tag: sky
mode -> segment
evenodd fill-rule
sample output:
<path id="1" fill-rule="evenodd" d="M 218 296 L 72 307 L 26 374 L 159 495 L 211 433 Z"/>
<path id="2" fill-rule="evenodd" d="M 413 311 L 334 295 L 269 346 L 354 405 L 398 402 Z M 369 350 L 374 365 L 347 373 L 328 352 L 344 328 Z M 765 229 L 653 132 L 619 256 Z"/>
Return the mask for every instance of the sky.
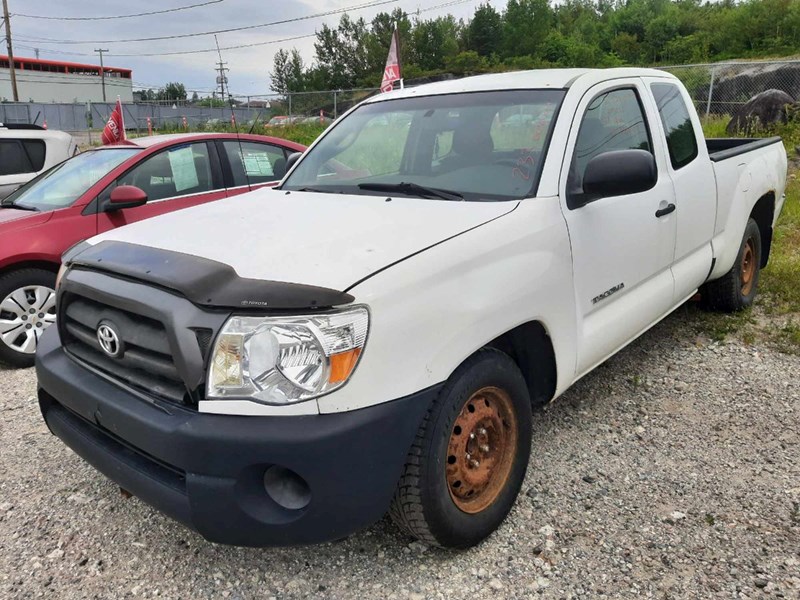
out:
<path id="1" fill-rule="evenodd" d="M 191 34 L 284 21 L 344 9 L 354 18 L 362 17 L 369 22 L 378 12 L 390 12 L 399 6 L 412 16 L 419 9 L 421 18 L 427 19 L 448 14 L 467 20 L 483 0 L 140 0 L 83 0 L 79 2 L 47 0 L 9 0 L 15 57 L 34 57 L 34 47 L 40 50 L 40 58 L 99 64 L 97 49 L 105 48 L 104 65 L 133 69 L 134 89 L 160 87 L 171 81 L 182 82 L 190 93 L 197 91 L 200 96 L 209 95 L 215 87 L 217 55 L 213 35 L 130 42 L 122 40 Z M 269 72 L 272 68 L 274 54 L 281 48 L 297 47 L 308 65 L 314 58 L 313 37 L 287 41 L 280 40 L 313 34 L 325 24 L 335 27 L 342 14 L 331 15 L 239 31 L 222 32 L 217 35 L 223 59 L 227 63 L 230 92 L 235 95 L 254 96 L 269 94 Z M 85 21 L 64 18 L 117 16 L 182 7 L 211 1 L 208 5 L 158 15 Z M 489 0 L 498 10 L 505 4 L 505 0 Z M 225 49 L 247 44 L 261 44 L 247 48 Z M 459 3 L 432 10 L 425 10 L 451 2 Z M 376 2 L 384 4 L 358 9 L 357 7 Z"/>

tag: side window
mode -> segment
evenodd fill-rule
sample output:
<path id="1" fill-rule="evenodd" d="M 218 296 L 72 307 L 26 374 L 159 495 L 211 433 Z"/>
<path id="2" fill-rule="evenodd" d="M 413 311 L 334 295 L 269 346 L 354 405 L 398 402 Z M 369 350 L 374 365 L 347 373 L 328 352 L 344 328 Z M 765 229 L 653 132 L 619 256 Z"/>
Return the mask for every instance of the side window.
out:
<path id="1" fill-rule="evenodd" d="M 667 139 L 667 144 L 672 166 L 676 170 L 692 162 L 698 156 L 698 150 L 696 134 L 692 124 L 689 111 L 677 85 L 665 83 L 653 83 L 651 87 Z"/>
<path id="2" fill-rule="evenodd" d="M 21 140 L 21 141 L 33 169 L 33 171 L 37 172 L 43 169 L 45 161 L 46 151 L 46 145 L 43 140 L 29 139 Z"/>
<path id="3" fill-rule="evenodd" d="M 600 95 L 591 102 L 586 111 L 581 122 L 568 180 L 568 189 L 573 193 L 582 193 L 583 176 L 587 165 L 591 159 L 602 153 L 615 150 L 639 149 L 653 152 L 645 119 L 637 93 L 632 89 L 616 89 Z"/>
<path id="4" fill-rule="evenodd" d="M 233 173 L 233 187 L 264 183 L 279 180 L 285 175 L 286 167 L 286 157 L 283 149 L 268 144 L 249 142 L 224 141 L 223 146 Z"/>
<path id="5" fill-rule="evenodd" d="M 35 172 L 25 151 L 19 140 L 0 140 L 0 176 Z"/>
<path id="6" fill-rule="evenodd" d="M 125 174 L 117 181 L 117 185 L 133 185 L 140 188 L 147 193 L 149 202 L 174 197 L 202 193 L 222 187 L 215 185 L 211 166 L 211 162 L 207 145 L 203 142 L 179 146 L 165 150 L 148 158 Z"/>

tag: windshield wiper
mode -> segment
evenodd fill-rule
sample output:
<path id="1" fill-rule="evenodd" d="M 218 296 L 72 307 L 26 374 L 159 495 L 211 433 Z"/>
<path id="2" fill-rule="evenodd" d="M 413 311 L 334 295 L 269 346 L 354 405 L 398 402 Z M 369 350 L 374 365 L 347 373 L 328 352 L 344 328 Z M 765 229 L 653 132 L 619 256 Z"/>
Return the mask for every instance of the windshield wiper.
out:
<path id="1" fill-rule="evenodd" d="M 438 198 L 453 201 L 464 201 L 463 195 L 454 191 L 429 187 L 410 182 L 392 183 L 384 183 L 376 182 L 374 183 L 363 183 L 358 185 L 358 189 L 391 193 L 396 192 L 404 194 L 426 198 Z"/>
<path id="2" fill-rule="evenodd" d="M 39 209 L 34 207 L 17 204 L 11 203 L 0 203 L 0 207 L 3 208 L 14 209 L 39 212 Z"/>

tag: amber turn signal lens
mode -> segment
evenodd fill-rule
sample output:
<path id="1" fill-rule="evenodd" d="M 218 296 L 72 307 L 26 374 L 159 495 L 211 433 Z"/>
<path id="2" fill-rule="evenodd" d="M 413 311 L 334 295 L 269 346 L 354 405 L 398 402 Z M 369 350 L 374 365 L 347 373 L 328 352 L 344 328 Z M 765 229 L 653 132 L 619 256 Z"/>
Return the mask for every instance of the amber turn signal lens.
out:
<path id="1" fill-rule="evenodd" d="M 331 355 L 330 358 L 330 366 L 329 383 L 333 384 L 345 381 L 349 377 L 358 361 L 361 350 L 359 347 L 351 350 Z"/>

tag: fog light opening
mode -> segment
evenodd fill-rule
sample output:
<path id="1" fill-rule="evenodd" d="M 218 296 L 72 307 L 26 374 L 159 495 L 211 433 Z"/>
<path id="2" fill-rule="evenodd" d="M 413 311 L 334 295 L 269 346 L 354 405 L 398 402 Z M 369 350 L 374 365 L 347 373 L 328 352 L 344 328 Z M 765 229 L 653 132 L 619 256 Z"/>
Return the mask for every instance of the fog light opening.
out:
<path id="1" fill-rule="evenodd" d="M 311 502 L 311 491 L 305 480 L 292 470 L 276 465 L 266 469 L 264 476 L 264 488 L 269 497 L 282 507 L 292 510 L 298 510 L 304 508 Z"/>

